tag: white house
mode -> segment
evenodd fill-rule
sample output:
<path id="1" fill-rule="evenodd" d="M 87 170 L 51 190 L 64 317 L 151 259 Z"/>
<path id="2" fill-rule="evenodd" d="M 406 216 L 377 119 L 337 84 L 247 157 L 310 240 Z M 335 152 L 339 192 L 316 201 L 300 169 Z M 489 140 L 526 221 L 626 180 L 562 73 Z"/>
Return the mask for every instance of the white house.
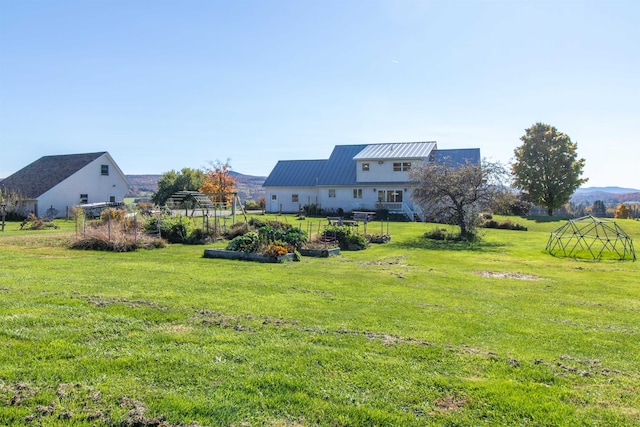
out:
<path id="1" fill-rule="evenodd" d="M 437 142 L 424 142 L 392 143 L 336 146 L 327 160 L 299 160 L 279 161 L 263 184 L 266 191 L 266 212 L 298 212 L 305 206 L 315 205 L 327 212 L 373 211 L 383 209 L 393 213 L 402 213 L 413 219 L 419 212 L 411 200 L 412 184 L 409 177 L 410 171 L 428 161 L 446 161 L 456 166 L 468 162 L 478 163 L 480 159 L 480 149 L 437 150 Z"/>
<path id="2" fill-rule="evenodd" d="M 122 202 L 130 187 L 128 180 L 107 151 L 81 154 L 44 156 L 0 182 L 0 186 L 7 190 L 16 192 L 23 198 L 22 209 L 25 213 L 33 213 L 38 216 L 50 215 L 60 217 L 66 216 L 70 207 L 77 205 L 104 202 Z"/>

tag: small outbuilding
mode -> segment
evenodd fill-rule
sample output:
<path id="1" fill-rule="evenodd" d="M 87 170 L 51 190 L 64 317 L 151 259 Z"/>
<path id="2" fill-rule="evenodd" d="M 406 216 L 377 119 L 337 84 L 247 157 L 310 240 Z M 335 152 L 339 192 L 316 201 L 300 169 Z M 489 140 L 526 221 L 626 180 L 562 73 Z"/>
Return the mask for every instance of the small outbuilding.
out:
<path id="1" fill-rule="evenodd" d="M 0 182 L 0 186 L 6 190 L 16 192 L 21 198 L 20 210 L 23 215 L 32 213 L 38 216 L 63 217 L 69 215 L 69 210 L 72 206 L 104 202 L 111 203 L 122 203 L 130 187 L 128 180 L 108 152 L 44 156 L 16 172 Z"/>

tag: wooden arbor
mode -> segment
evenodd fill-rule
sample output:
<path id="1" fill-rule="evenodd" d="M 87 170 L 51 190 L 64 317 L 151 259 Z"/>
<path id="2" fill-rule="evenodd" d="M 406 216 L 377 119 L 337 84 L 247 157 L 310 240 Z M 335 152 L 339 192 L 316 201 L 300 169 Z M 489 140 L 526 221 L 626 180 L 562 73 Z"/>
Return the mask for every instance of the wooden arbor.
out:
<path id="1" fill-rule="evenodd" d="M 616 258 L 620 260 L 631 259 L 635 261 L 636 257 L 632 240 L 615 222 L 604 220 L 590 216 L 580 218 L 567 221 L 564 225 L 551 232 L 546 248 L 549 253 L 555 256 L 559 256 L 579 258 L 590 258 L 597 260 L 604 258 Z"/>
<path id="2" fill-rule="evenodd" d="M 191 216 L 194 216 L 196 210 L 201 210 L 203 216 L 207 216 L 211 209 L 214 213 L 218 210 L 225 210 L 225 204 L 220 202 L 214 203 L 206 194 L 196 191 L 191 191 L 185 190 L 174 193 L 166 202 L 166 207 L 172 210 L 185 209 L 185 215 L 188 216 L 189 209 L 193 210 Z M 236 202 L 240 202 L 236 192 L 222 194 L 232 194 L 232 201 L 230 208 L 232 219 L 232 223 L 236 223 Z M 241 204 L 239 205 L 244 215 L 244 211 Z"/>
<path id="3" fill-rule="evenodd" d="M 171 209 L 178 209 L 182 208 L 187 209 L 215 209 L 215 206 L 211 200 L 204 194 L 197 191 L 189 191 L 185 190 L 174 193 L 166 202 L 167 207 Z"/>

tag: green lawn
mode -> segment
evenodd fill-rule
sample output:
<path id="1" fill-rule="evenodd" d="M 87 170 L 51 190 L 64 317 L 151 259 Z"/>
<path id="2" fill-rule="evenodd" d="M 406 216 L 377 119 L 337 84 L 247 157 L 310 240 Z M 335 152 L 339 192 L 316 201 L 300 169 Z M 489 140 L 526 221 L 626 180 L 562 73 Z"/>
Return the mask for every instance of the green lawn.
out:
<path id="1" fill-rule="evenodd" d="M 9 223 L 0 237 L 0 425 L 144 426 L 149 425 L 248 426 L 596 426 L 640 426 L 640 262 L 605 261 L 597 262 L 551 257 L 544 251 L 550 232 L 564 222 L 510 218 L 530 231 L 487 230 L 481 243 L 469 244 L 428 241 L 421 236 L 436 225 L 416 223 L 390 223 L 391 243 L 326 259 L 304 258 L 300 263 L 266 264 L 202 258 L 205 246 L 172 245 L 167 248 L 133 253 L 114 253 L 68 250 L 63 243 L 76 231 L 73 223 L 60 222 L 61 229 L 52 231 L 20 231 L 18 223 Z M 640 221 L 616 221 L 640 247 Z M 288 221 L 306 227 L 307 222 L 288 217 Z M 379 223 L 370 223 L 369 232 L 379 232 Z"/>

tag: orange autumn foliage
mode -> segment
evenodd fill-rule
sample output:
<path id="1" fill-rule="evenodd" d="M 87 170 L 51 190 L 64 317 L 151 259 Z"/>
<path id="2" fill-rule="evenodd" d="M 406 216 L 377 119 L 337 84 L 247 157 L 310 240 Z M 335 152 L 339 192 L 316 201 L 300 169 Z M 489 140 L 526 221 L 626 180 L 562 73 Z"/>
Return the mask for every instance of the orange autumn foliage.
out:
<path id="1" fill-rule="evenodd" d="M 235 180 L 230 174 L 231 167 L 228 161 L 224 163 L 217 161 L 216 163 L 212 163 L 210 168 L 207 169 L 205 173 L 205 181 L 199 191 L 205 194 L 215 203 L 223 202 L 229 205 L 233 200 L 233 193 L 237 191 L 235 187 Z"/>

